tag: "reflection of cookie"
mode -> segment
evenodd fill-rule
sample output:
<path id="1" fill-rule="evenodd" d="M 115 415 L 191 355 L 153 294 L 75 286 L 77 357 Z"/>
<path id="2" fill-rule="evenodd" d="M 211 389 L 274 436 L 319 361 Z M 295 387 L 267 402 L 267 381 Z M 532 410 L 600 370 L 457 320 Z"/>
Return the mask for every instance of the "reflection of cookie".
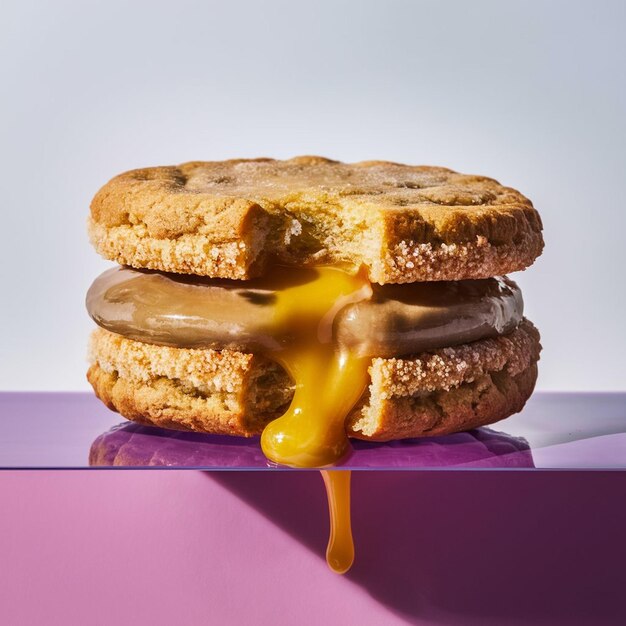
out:
<path id="1" fill-rule="evenodd" d="M 379 161 L 345 164 L 318 157 L 300 157 L 285 161 L 265 159 L 183 164 L 177 167 L 160 167 L 131 171 L 114 178 L 99 191 L 91 204 L 90 233 L 97 250 L 107 258 L 135 267 L 227 278 L 244 279 L 262 272 L 269 259 L 299 266 L 346 262 L 355 265 L 366 264 L 371 281 L 380 283 L 483 278 L 524 269 L 540 254 L 543 247 L 540 218 L 528 198 L 486 177 L 462 175 L 443 168 L 409 166 Z"/>
<path id="2" fill-rule="evenodd" d="M 99 329 L 92 336 L 92 365 L 87 375 L 98 396 L 110 407 L 138 422 L 201 432 L 251 435 L 260 433 L 266 423 L 284 411 L 293 393 L 292 383 L 281 368 L 264 358 L 227 350 L 181 349 L 142 343 Z M 534 388 L 540 348 L 538 333 L 525 319 L 515 331 L 503 336 L 398 359 L 373 359 L 369 369 L 371 381 L 369 389 L 347 418 L 349 434 L 356 438 L 379 440 L 443 434 L 472 428 L 499 420 L 521 409 Z"/>
<path id="3" fill-rule="evenodd" d="M 268 469 L 268 463 L 255 440 L 243 439 L 225 441 L 223 437 L 180 431 L 165 430 L 134 423 L 124 423 L 116 426 L 98 436 L 92 443 L 89 454 L 89 465 L 103 467 L 193 467 L 201 469 Z M 470 431 L 443 436 L 380 443 L 353 441 L 351 455 L 340 463 L 343 468 L 376 469 L 404 469 L 445 467 L 456 468 L 534 468 L 533 458 L 527 440 L 482 427 Z"/>

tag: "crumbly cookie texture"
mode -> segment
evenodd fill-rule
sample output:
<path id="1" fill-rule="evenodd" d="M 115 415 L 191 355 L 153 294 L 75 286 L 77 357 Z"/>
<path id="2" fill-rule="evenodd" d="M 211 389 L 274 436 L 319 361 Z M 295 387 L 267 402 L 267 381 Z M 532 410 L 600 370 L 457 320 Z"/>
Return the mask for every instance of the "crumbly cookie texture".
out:
<path id="1" fill-rule="evenodd" d="M 90 357 L 93 363 L 86 374 L 97 395 L 110 409 L 117 411 L 128 419 L 165 428 L 245 436 L 257 435 L 268 422 L 285 411 L 293 394 L 291 381 L 282 368 L 270 360 L 251 354 L 226 350 L 222 351 L 172 348 L 148 344 L 127 339 L 98 328 L 92 334 L 90 344 Z"/>
<path id="2" fill-rule="evenodd" d="M 357 266 L 366 265 L 372 282 L 385 283 L 482 278 L 526 269 L 543 250 L 542 221 L 528 198 L 488 177 L 458 174 L 450 169 L 375 161 L 347 164 L 319 157 L 297 157 L 286 161 L 262 159 L 186 163 L 175 167 L 155 167 L 126 172 L 108 182 L 92 199 L 89 232 L 96 249 L 106 258 L 135 267 L 242 280 L 260 274 L 269 261 L 301 266 L 343 262 Z"/>
<path id="3" fill-rule="evenodd" d="M 466 430 L 494 422 L 520 411 L 532 393 L 537 377 L 537 364 L 541 349 L 538 330 L 525 318 L 516 329 L 507 335 L 434 351 L 411 358 L 374 359 L 370 368 L 371 385 L 360 404 L 348 418 L 347 427 L 352 437 L 382 441 L 404 438 L 441 435 Z"/>
<path id="4" fill-rule="evenodd" d="M 210 433 L 248 436 L 260 433 L 264 426 L 287 408 L 293 393 L 293 384 L 281 368 L 266 359 L 241 352 L 170 348 L 133 341 L 98 328 L 92 335 L 89 380 L 99 398 L 112 409 L 132 420 L 161 427 Z M 373 359 L 370 368 L 371 384 L 361 400 L 348 417 L 346 424 L 349 435 L 360 439 L 385 440 L 451 433 L 494 422 L 520 410 L 532 392 L 536 379 L 540 347 L 538 331 L 525 319 L 517 329 L 505 336 L 438 350 L 402 359 Z"/>

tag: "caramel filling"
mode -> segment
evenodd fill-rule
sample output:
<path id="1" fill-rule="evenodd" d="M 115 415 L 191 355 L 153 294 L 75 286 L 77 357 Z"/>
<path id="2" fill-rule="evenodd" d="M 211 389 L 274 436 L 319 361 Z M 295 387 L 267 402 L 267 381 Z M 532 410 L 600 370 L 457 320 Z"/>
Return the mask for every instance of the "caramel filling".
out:
<path id="1" fill-rule="evenodd" d="M 313 304 L 319 279 L 326 285 L 329 275 L 325 268 L 297 270 L 278 268 L 264 278 L 242 282 L 119 268 L 105 271 L 92 285 L 87 296 L 87 308 L 94 321 L 105 329 L 138 341 L 176 347 L 226 349 L 257 352 L 274 353 L 294 343 L 293 325 L 302 325 L 296 320 L 284 325 L 286 300 L 296 287 L 302 287 L 297 296 L 304 299 L 297 316 Z M 511 332 L 522 319 L 523 307 L 521 292 L 515 283 L 506 278 L 447 282 L 427 282 L 399 285 L 371 285 L 371 293 L 365 279 L 360 286 L 364 296 L 352 301 L 325 301 L 326 311 L 317 310 L 326 338 L 330 333 L 338 347 L 365 356 L 394 357 L 464 343 Z M 282 319 L 277 318 L 276 306 L 283 308 Z"/>
<path id="2" fill-rule="evenodd" d="M 298 467 L 328 467 L 340 459 L 349 448 L 343 421 L 365 390 L 368 380 L 368 366 L 373 356 L 398 356 L 475 340 L 508 332 L 521 321 L 523 305 L 519 288 L 508 279 L 371 286 L 364 271 L 353 272 L 332 266 L 301 270 L 276 267 L 269 276 L 244 283 L 119 268 L 105 272 L 94 283 L 87 294 L 87 307 L 92 318 L 103 328 L 139 341 L 173 346 L 259 351 L 280 363 L 295 381 L 295 394 L 287 412 L 267 425 L 260 440 L 264 454 L 273 462 Z M 331 534 L 326 558 L 332 570 L 342 573 L 348 570 L 354 557 L 349 514 L 350 472 L 340 470 L 323 470 L 331 517 Z"/>

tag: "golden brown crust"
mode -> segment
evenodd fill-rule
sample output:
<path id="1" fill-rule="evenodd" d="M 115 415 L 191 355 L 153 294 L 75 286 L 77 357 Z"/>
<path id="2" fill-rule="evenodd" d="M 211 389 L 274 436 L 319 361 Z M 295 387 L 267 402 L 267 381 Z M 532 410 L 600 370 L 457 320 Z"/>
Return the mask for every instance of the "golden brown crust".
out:
<path id="1" fill-rule="evenodd" d="M 97 193 L 91 205 L 90 236 L 98 251 L 106 257 L 130 266 L 235 279 L 256 276 L 270 259 L 298 266 L 343 261 L 368 267 L 371 280 L 378 283 L 479 278 L 518 271 L 530 265 L 543 249 L 541 221 L 531 202 L 520 193 L 489 178 L 465 175 L 443 168 L 406 165 L 376 161 L 347 164 L 318 157 L 299 157 L 284 161 L 261 159 L 186 163 L 176 167 L 158 167 L 131 171 L 114 178 Z"/>
<path id="2" fill-rule="evenodd" d="M 348 422 L 348 430 L 356 438 L 384 441 L 403 438 L 441 435 L 477 427 L 497 421 L 521 410 L 533 391 L 537 376 L 537 364 L 541 347 L 537 330 L 529 321 L 523 320 L 519 327 L 508 335 L 435 351 L 407 359 L 374 359 L 370 369 L 371 385 L 359 408 L 351 413 Z"/>
<path id="3" fill-rule="evenodd" d="M 245 436 L 258 434 L 267 422 L 281 414 L 287 407 L 292 395 L 290 379 L 278 365 L 262 357 L 241 352 L 170 348 L 133 341 L 99 328 L 92 333 L 90 348 L 92 364 L 86 375 L 98 397 L 111 409 L 134 421 L 175 429 Z"/>
<path id="4" fill-rule="evenodd" d="M 282 370 L 265 359 L 238 352 L 171 348 L 140 343 L 98 328 L 92 336 L 92 365 L 87 375 L 97 395 L 108 406 L 129 419 L 168 428 L 247 436 L 260 433 L 266 423 L 284 411 L 293 393 L 292 384 Z M 532 392 L 537 374 L 536 364 L 541 347 L 537 330 L 525 319 L 517 329 L 505 336 L 484 340 L 401 359 L 373 359 L 370 369 L 371 385 L 361 401 L 348 417 L 346 424 L 350 435 L 361 439 L 382 440 L 443 434 L 476 427 L 502 419 L 521 409 Z"/>

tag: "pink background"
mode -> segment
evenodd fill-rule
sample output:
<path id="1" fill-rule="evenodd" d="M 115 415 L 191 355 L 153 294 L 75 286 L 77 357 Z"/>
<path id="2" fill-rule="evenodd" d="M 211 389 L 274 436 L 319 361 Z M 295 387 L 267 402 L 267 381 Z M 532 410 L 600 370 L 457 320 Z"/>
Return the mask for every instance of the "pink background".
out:
<path id="1" fill-rule="evenodd" d="M 343 578 L 329 572 L 323 558 L 328 528 L 326 504 L 321 478 L 314 472 L 276 474 L 226 472 L 101 470 L 0 472 L 0 621 L 3 625 L 214 624 L 595 624 L 625 624 L 624 574 L 626 513 L 623 500 L 626 476 L 622 473 L 588 472 L 479 473 L 369 472 L 355 475 L 353 512 L 357 557 L 353 570 Z"/>

